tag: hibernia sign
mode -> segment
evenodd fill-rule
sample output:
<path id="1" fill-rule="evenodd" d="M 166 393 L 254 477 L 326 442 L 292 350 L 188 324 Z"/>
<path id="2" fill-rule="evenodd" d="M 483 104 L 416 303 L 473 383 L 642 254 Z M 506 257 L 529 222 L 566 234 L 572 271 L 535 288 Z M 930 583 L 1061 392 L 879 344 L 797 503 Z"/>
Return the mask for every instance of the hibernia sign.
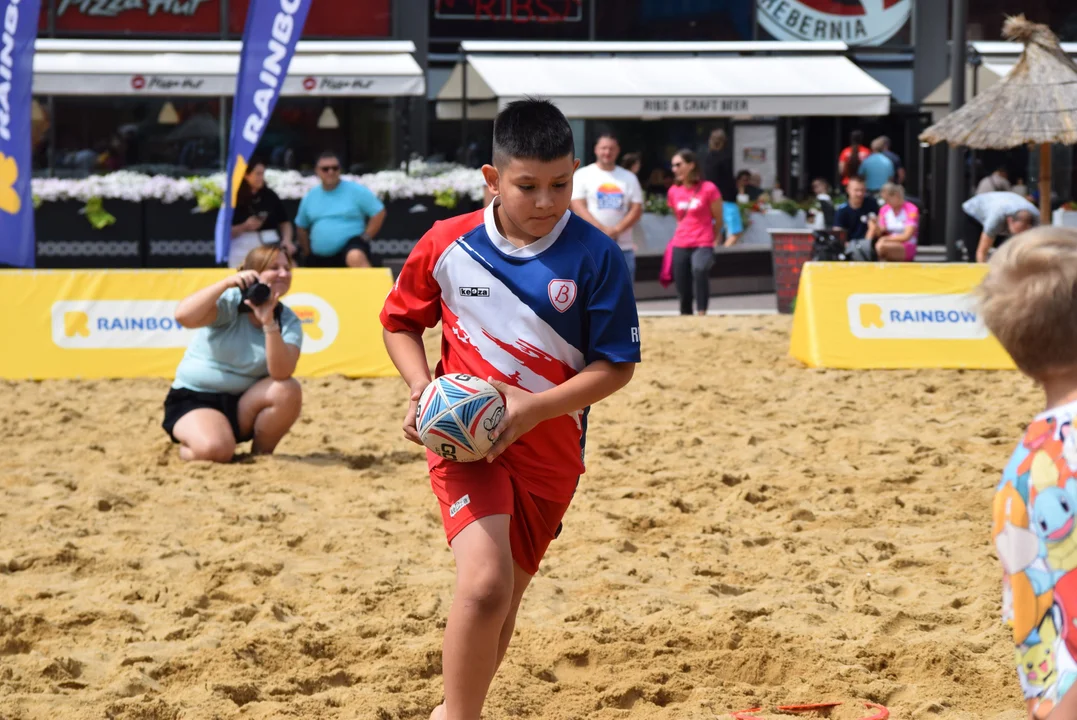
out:
<path id="1" fill-rule="evenodd" d="M 652 98 L 643 100 L 642 114 L 682 115 L 751 115 L 750 101 L 743 98 L 690 98 Z"/>

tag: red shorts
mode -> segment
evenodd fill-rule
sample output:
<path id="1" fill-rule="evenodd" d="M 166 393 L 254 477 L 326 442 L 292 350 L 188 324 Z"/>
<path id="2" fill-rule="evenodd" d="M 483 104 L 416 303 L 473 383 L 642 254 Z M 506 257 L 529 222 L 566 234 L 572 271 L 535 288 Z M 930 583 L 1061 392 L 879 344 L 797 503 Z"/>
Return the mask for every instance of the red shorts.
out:
<path id="1" fill-rule="evenodd" d="M 536 575 L 541 560 L 550 544 L 560 534 L 561 522 L 570 504 L 547 499 L 534 494 L 529 488 L 535 485 L 513 470 L 503 456 L 492 463 L 481 461 L 471 463 L 439 462 L 430 468 L 431 487 L 438 499 L 447 540 L 451 544 L 456 535 L 473 522 L 484 517 L 501 514 L 510 515 L 510 543 L 513 560 L 528 574 Z"/>

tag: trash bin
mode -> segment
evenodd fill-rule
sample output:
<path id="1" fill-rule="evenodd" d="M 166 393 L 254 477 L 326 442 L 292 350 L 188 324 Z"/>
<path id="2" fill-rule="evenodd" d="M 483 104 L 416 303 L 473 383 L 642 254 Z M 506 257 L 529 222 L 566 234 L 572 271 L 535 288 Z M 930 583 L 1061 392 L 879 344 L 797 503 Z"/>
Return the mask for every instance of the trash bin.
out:
<path id="1" fill-rule="evenodd" d="M 814 243 L 814 230 L 783 229 L 770 229 L 769 231 L 772 241 L 772 257 L 778 313 L 792 314 L 798 290 L 800 276 L 803 265 L 811 259 Z"/>

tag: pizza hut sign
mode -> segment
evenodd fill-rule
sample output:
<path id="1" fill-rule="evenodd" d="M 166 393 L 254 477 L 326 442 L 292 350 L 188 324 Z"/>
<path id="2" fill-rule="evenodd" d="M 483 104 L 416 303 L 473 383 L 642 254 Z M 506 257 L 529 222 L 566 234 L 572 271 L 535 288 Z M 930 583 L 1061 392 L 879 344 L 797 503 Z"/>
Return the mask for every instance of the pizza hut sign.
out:
<path id="1" fill-rule="evenodd" d="M 136 91 L 164 92 L 185 91 L 196 91 L 201 89 L 205 82 L 205 78 L 191 77 L 169 77 L 136 75 L 131 78 L 131 88 Z"/>
<path id="2" fill-rule="evenodd" d="M 800 41 L 842 41 L 851 46 L 879 46 L 894 37 L 906 24 L 910 17 L 913 0 L 757 0 L 759 25 L 777 40 Z"/>
<path id="3" fill-rule="evenodd" d="M 167 15 L 186 17 L 193 17 L 200 7 L 211 0 L 60 0 L 57 9 L 57 16 L 62 17 L 70 11 L 93 17 L 116 17 L 128 12 L 141 12 L 151 16 L 161 13 Z"/>
<path id="4" fill-rule="evenodd" d="M 374 83 L 373 79 L 346 77 L 333 77 L 329 76 L 307 77 L 303 79 L 303 90 L 312 93 L 316 91 L 320 94 L 328 94 L 341 93 L 354 94 L 360 91 L 370 90 Z"/>

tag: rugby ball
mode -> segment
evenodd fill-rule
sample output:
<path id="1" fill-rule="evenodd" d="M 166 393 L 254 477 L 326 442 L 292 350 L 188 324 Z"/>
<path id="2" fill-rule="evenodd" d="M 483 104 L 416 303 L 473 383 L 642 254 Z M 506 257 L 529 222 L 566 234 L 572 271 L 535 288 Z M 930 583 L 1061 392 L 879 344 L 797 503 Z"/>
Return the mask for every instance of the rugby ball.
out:
<path id="1" fill-rule="evenodd" d="M 491 384 L 477 377 L 466 374 L 451 374 L 438 377 L 423 392 L 416 408 L 416 427 L 425 446 L 444 459 L 459 462 L 475 462 L 485 457 L 493 443 L 493 432 L 502 418 L 505 407 L 503 397 Z"/>

